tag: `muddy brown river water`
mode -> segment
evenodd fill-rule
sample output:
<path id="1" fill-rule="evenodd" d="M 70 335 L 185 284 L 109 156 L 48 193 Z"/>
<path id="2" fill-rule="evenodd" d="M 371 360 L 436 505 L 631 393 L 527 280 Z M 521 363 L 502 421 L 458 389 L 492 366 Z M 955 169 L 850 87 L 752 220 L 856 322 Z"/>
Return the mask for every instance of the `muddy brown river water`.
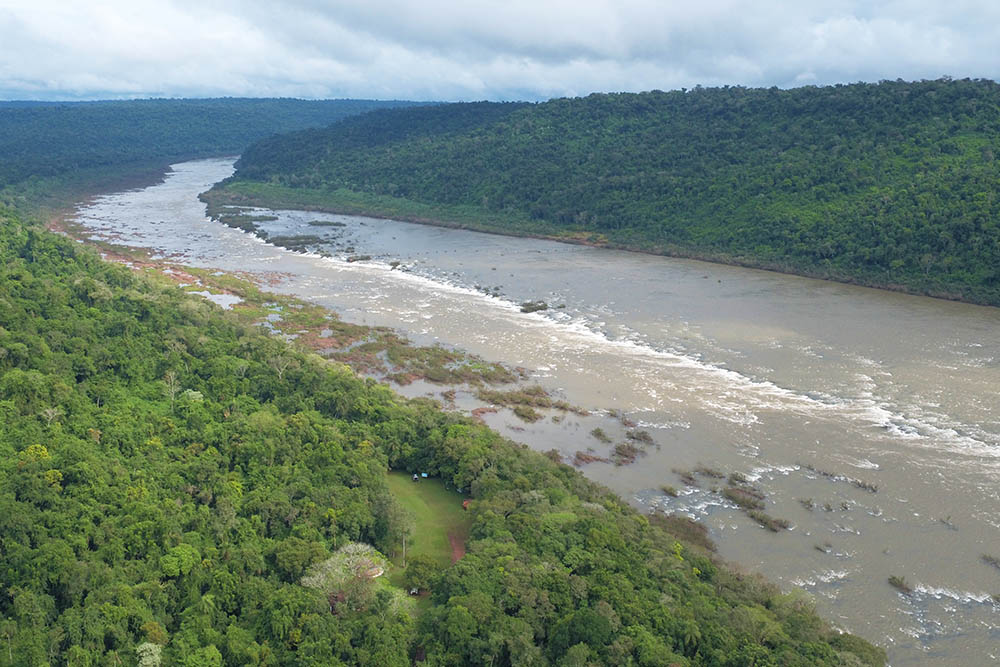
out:
<path id="1" fill-rule="evenodd" d="M 318 235 L 325 239 L 308 254 L 290 252 L 207 219 L 197 195 L 232 172 L 232 159 L 179 163 L 161 185 L 101 197 L 79 209 L 76 219 L 95 237 L 146 248 L 190 265 L 284 275 L 276 289 L 328 306 L 350 321 L 396 327 L 418 343 L 440 342 L 530 370 L 535 381 L 572 403 L 600 412 L 619 410 L 651 435 L 656 444 L 629 467 L 593 462 L 582 470 L 643 509 L 661 508 L 694 516 L 707 525 L 723 556 L 776 581 L 785 589 L 801 588 L 813 596 L 822 616 L 887 648 L 892 665 L 1000 665 L 1000 571 L 982 556 L 1000 557 L 1000 310 L 734 267 L 366 218 L 288 211 L 262 226 L 272 235 Z M 793 528 L 780 533 L 767 532 L 711 490 L 714 481 L 701 475 L 698 487 L 685 486 L 675 472 L 700 465 L 745 475 L 767 494 L 766 512 L 789 521 Z M 607 452 L 590 434 L 591 422 L 574 418 L 525 425 L 503 411 L 489 417 L 492 426 L 541 450 Z M 543 299 L 549 310 L 522 314 L 517 303 Z M 890 575 L 904 577 L 913 590 L 906 595 L 888 584 Z M 373 260 L 348 263 L 346 256 L 364 254 Z M 677 498 L 662 492 L 664 484 L 677 488 Z M 316 220 L 344 226 L 309 225 Z"/>

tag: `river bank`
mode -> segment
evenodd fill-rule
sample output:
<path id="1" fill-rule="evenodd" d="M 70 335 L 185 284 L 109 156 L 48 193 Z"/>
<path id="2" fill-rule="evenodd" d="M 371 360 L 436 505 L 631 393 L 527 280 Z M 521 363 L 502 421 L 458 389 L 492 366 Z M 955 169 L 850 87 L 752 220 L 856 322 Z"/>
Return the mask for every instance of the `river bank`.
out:
<path id="1" fill-rule="evenodd" d="M 550 449 L 550 458 L 579 467 L 596 462 L 621 466 L 633 463 L 647 447 L 634 423 L 622 414 L 592 413 L 558 398 L 531 381 L 528 369 L 485 360 L 453 346 L 415 344 L 390 327 L 360 325 L 343 321 L 332 309 L 269 289 L 279 286 L 289 276 L 251 271 L 223 271 L 186 265 L 158 255 L 151 248 L 125 244 L 125 239 L 113 234 L 97 238 L 76 217 L 76 209 L 63 207 L 49 214 L 46 228 L 92 247 L 106 260 L 121 264 L 164 284 L 172 284 L 226 309 L 242 324 L 262 327 L 286 342 L 334 362 L 346 364 L 357 374 L 388 385 L 406 398 L 430 398 L 444 409 L 460 411 L 535 449 L 542 449 L 547 441 L 524 427 L 544 419 L 559 430 L 601 433 L 583 449 L 564 454 Z M 108 183 L 110 188 L 140 188 L 164 183 L 169 171 L 155 176 L 153 171 Z M 91 207 L 102 195 L 92 192 L 77 207 Z"/>
<path id="2" fill-rule="evenodd" d="M 396 197 L 358 193 L 343 189 L 332 191 L 285 187 L 270 183 L 254 183 L 243 181 L 226 181 L 199 195 L 208 206 L 210 214 L 221 206 L 247 206 L 275 209 L 292 209 L 385 219 L 506 236 L 537 239 L 666 257 L 688 259 L 775 272 L 895 292 L 994 307 L 1000 304 L 990 299 L 978 299 L 948 290 L 919 288 L 882 279 L 877 276 L 854 275 L 826 267 L 813 268 L 688 248 L 674 244 L 660 245 L 623 241 L 602 233 L 561 229 L 513 214 L 486 214 L 471 207 L 424 203 Z"/>

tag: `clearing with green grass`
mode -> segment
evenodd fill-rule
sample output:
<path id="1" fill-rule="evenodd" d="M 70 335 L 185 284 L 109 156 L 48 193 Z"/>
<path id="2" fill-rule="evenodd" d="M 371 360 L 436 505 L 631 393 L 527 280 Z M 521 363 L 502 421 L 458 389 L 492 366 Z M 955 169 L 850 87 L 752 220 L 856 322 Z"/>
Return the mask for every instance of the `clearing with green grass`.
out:
<path id="1" fill-rule="evenodd" d="M 406 556 L 421 555 L 429 557 L 442 567 L 446 567 L 463 556 L 470 525 L 469 515 L 463 507 L 464 495 L 446 488 L 440 479 L 422 478 L 417 482 L 412 481 L 412 475 L 404 472 L 390 472 L 387 477 L 387 483 L 392 494 L 399 503 L 413 518 L 413 529 L 406 543 Z"/>

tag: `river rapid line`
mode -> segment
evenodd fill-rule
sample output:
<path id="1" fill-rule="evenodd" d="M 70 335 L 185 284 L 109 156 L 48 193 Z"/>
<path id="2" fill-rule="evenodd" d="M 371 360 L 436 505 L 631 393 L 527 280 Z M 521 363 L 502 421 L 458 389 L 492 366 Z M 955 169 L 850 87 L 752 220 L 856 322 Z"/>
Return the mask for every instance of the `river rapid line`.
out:
<path id="1" fill-rule="evenodd" d="M 658 508 L 691 516 L 706 524 L 722 556 L 777 582 L 785 589 L 809 592 L 825 619 L 886 647 L 892 665 L 1000 665 L 1000 570 L 982 556 L 1000 557 L 1000 310 L 723 265 L 360 217 L 293 211 L 259 211 L 279 218 L 259 225 L 271 236 L 319 236 L 306 254 L 289 251 L 207 219 L 197 195 L 233 172 L 231 158 L 176 164 L 161 185 L 95 198 L 73 216 L 92 238 L 152 249 L 155 254 L 194 266 L 281 276 L 274 289 L 332 308 L 349 322 L 396 327 L 418 344 L 441 342 L 530 371 L 534 380 L 559 397 L 605 416 L 521 423 L 508 410 L 485 416 L 492 427 L 539 450 L 557 449 L 569 461 L 578 450 L 607 457 L 609 447 L 588 433 L 597 419 L 616 442 L 626 433 L 610 412 L 618 411 L 651 435 L 653 442 L 634 464 L 588 463 L 582 471 L 645 510 Z M 766 494 L 766 513 L 790 521 L 791 531 L 766 531 L 713 490 L 726 482 L 695 473 L 696 486 L 685 484 L 678 473 L 700 467 L 744 475 Z M 531 299 L 550 304 L 543 312 L 521 313 L 518 304 Z M 906 577 L 909 594 L 888 585 L 889 576 Z M 434 389 L 420 384 L 407 394 Z"/>

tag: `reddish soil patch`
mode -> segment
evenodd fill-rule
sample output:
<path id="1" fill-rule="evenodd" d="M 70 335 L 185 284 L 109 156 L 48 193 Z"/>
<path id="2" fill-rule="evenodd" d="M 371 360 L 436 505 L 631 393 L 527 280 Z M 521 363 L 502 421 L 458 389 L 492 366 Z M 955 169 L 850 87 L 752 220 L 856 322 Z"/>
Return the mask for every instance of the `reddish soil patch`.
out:
<path id="1" fill-rule="evenodd" d="M 51 232 L 63 234 L 68 236 L 70 235 L 68 227 L 66 223 L 66 219 L 70 213 L 61 213 L 49 219 L 45 226 Z"/>
<path id="2" fill-rule="evenodd" d="M 449 531 L 448 538 L 451 548 L 452 557 L 451 558 L 452 563 L 456 562 L 464 556 L 466 552 L 464 537 L 458 533 L 450 532 Z"/>

